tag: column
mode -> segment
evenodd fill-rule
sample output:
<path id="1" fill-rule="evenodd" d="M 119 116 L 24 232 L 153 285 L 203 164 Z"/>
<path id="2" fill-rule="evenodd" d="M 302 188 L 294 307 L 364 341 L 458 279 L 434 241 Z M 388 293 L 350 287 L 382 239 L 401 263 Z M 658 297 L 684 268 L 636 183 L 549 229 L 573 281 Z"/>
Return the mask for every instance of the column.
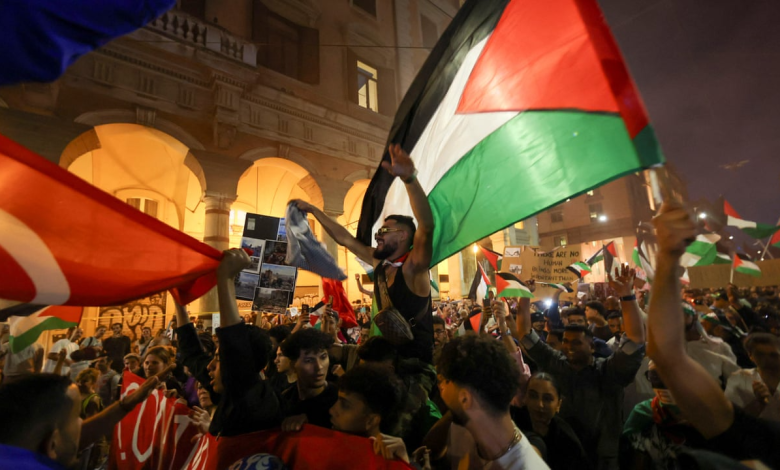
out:
<path id="1" fill-rule="evenodd" d="M 229 245 L 229 222 L 230 208 L 237 196 L 227 196 L 223 193 L 206 191 L 203 200 L 205 207 L 204 236 L 204 242 L 209 245 L 221 251 L 228 249 Z M 214 288 L 200 299 L 200 312 L 218 312 L 219 306 L 216 288 Z"/>

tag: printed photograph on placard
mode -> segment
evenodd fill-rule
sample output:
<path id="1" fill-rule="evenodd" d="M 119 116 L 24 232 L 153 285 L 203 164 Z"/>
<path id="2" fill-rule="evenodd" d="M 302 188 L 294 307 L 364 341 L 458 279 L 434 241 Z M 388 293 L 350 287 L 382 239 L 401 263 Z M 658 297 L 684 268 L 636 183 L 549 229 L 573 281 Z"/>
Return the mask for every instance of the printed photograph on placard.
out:
<path id="1" fill-rule="evenodd" d="M 236 298 L 244 300 L 253 300 L 256 287 L 259 281 L 259 275 L 257 274 L 245 272 L 241 272 L 236 277 L 234 281 L 235 284 Z"/>
<path id="2" fill-rule="evenodd" d="M 259 287 L 265 288 L 289 290 L 292 291 L 295 287 L 295 280 L 297 269 L 296 267 L 276 265 L 263 264 L 261 269 Z"/>
<path id="3" fill-rule="evenodd" d="M 287 242 L 269 241 L 266 245 L 263 260 L 264 264 L 282 265 L 286 265 L 285 261 L 287 248 Z"/>
<path id="4" fill-rule="evenodd" d="M 279 218 L 248 213 L 246 217 L 243 234 L 243 237 L 264 240 L 276 240 L 279 228 Z"/>
<path id="5" fill-rule="evenodd" d="M 260 258 L 262 259 L 265 244 L 265 240 L 258 239 L 246 237 L 241 239 L 241 249 L 247 249 L 252 250 L 253 253 L 249 256 Z"/>
<path id="6" fill-rule="evenodd" d="M 254 273 L 258 273 L 262 264 L 262 258 L 253 256 L 250 256 L 250 260 L 251 262 L 249 266 L 242 271 L 244 271 Z"/>
<path id="7" fill-rule="evenodd" d="M 522 265 L 514 264 L 510 264 L 509 268 L 509 272 L 516 275 L 521 275 L 522 271 Z"/>
<path id="8" fill-rule="evenodd" d="M 291 300 L 292 291 L 288 291 L 276 289 L 260 288 L 256 288 L 252 310 L 262 312 L 269 312 L 281 314 L 284 314 Z"/>
<path id="9" fill-rule="evenodd" d="M 286 222 L 285 218 L 281 218 L 279 224 L 278 232 L 277 235 L 276 240 L 279 241 L 287 241 Z"/>

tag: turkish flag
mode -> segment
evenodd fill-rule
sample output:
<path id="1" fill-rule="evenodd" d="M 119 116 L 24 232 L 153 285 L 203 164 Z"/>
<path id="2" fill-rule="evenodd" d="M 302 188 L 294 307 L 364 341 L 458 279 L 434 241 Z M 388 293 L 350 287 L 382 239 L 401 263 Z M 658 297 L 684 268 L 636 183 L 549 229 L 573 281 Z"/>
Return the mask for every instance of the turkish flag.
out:
<path id="1" fill-rule="evenodd" d="M 219 251 L 139 211 L 5 137 L 0 136 L 0 270 L 2 277 L 0 284 L 0 298 L 43 305 L 63 305 L 92 306 L 117 305 L 169 289 L 179 303 L 186 304 L 203 295 L 216 284 L 216 269 L 222 256 Z"/>

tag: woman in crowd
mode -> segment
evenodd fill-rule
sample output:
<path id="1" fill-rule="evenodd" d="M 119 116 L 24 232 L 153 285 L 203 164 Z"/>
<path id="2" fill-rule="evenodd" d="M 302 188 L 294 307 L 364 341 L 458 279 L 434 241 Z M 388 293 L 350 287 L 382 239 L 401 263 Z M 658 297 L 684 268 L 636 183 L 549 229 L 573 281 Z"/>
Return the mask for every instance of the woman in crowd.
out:
<path id="1" fill-rule="evenodd" d="M 143 362 L 143 369 L 146 377 L 151 377 L 163 371 L 173 361 L 173 353 L 170 348 L 162 346 L 155 346 L 148 350 Z M 183 391 L 181 385 L 169 373 L 162 381 L 168 390 L 175 390 L 179 397 L 183 396 Z"/>
<path id="2" fill-rule="evenodd" d="M 103 406 L 100 398 L 96 391 L 96 386 L 100 373 L 97 369 L 92 368 L 88 368 L 81 371 L 77 376 L 76 380 L 81 396 L 81 411 L 80 415 L 83 420 L 96 414 L 102 410 Z"/>
<path id="3" fill-rule="evenodd" d="M 528 383 L 525 398 L 525 406 L 519 408 L 511 407 L 511 416 L 516 425 L 524 432 L 532 432 L 542 437 L 547 448 L 547 463 L 552 470 L 578 468 L 588 468 L 588 461 L 582 445 L 571 427 L 558 415 L 563 399 L 560 394 L 559 387 L 551 375 L 540 372 L 533 375 Z"/>
<path id="4" fill-rule="evenodd" d="M 142 335 L 139 339 L 136 344 L 136 351 L 140 356 L 144 356 L 150 346 L 152 339 L 152 332 L 150 327 L 142 327 Z"/>

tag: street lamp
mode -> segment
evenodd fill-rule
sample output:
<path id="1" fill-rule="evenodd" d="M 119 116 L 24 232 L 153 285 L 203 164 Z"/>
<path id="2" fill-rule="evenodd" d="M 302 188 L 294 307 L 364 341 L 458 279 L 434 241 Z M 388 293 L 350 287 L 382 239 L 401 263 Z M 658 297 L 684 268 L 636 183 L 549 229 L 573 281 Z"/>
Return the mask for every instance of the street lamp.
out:
<path id="1" fill-rule="evenodd" d="M 472 248 L 473 253 L 476 254 L 478 252 L 478 248 L 477 244 L 474 244 Z"/>
<path id="2" fill-rule="evenodd" d="M 703 212 L 698 215 L 699 219 L 705 219 L 707 218 L 707 214 L 704 212 Z"/>
<path id="3" fill-rule="evenodd" d="M 605 215 L 600 215 L 598 218 L 599 221 L 602 222 L 606 222 L 607 220 L 607 216 Z"/>

